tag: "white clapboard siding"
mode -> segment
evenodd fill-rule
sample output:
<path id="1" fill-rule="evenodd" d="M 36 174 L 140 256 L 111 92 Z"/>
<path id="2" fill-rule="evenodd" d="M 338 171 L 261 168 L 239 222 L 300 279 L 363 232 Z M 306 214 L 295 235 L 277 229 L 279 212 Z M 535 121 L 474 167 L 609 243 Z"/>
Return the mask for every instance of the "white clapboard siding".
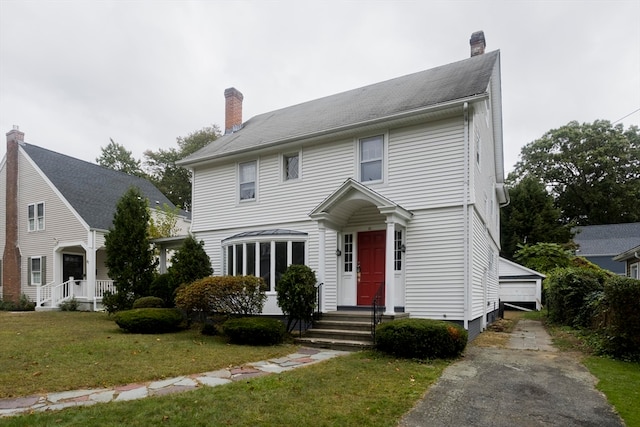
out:
<path id="1" fill-rule="evenodd" d="M 489 250 L 484 227 L 480 218 L 476 211 L 472 211 L 472 239 L 473 243 L 471 253 L 472 277 L 471 290 L 472 288 L 471 299 L 471 318 L 474 319 L 485 314 L 484 296 L 485 298 L 485 288 L 488 284 L 488 262 Z"/>
<path id="2" fill-rule="evenodd" d="M 427 208 L 461 204 L 464 177 L 463 158 L 464 154 L 462 118 L 445 120 L 418 126 L 393 130 L 390 133 L 389 162 L 389 176 L 388 185 L 382 190 L 386 196 L 407 209 Z"/>
<path id="3" fill-rule="evenodd" d="M 464 286 L 463 263 L 463 218 L 461 206 L 444 209 L 422 210 L 414 212 L 414 216 L 407 229 L 406 254 L 406 305 L 405 310 L 411 313 L 412 317 L 416 317 L 457 320 L 463 318 Z"/>

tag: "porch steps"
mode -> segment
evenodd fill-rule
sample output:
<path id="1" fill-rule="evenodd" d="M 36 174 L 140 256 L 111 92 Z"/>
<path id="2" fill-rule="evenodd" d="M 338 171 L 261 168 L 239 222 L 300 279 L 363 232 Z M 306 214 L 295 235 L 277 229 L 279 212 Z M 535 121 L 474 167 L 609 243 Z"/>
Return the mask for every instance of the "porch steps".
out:
<path id="1" fill-rule="evenodd" d="M 337 311 L 335 312 L 323 313 L 322 318 L 314 323 L 313 327 L 307 330 L 302 337 L 296 338 L 294 342 L 307 346 L 319 348 L 326 348 L 345 351 L 358 351 L 373 348 L 374 344 L 371 334 L 371 313 L 368 311 Z M 409 313 L 399 313 L 393 316 L 383 316 L 382 321 L 387 321 L 395 318 L 408 317 Z"/>

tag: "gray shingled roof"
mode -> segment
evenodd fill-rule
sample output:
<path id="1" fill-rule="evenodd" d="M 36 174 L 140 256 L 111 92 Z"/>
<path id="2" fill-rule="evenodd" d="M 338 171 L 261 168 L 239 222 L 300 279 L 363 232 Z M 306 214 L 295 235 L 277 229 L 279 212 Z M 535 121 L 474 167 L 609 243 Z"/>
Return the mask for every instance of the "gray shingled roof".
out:
<path id="1" fill-rule="evenodd" d="M 241 130 L 221 137 L 178 163 L 188 164 L 274 144 L 295 138 L 309 137 L 330 130 L 339 130 L 347 127 L 425 108 L 448 102 L 467 98 L 487 92 L 491 76 L 499 57 L 499 51 L 494 51 L 450 64 L 307 102 L 256 116 L 245 122 Z"/>
<path id="2" fill-rule="evenodd" d="M 132 186 L 139 188 L 141 193 L 148 199 L 153 206 L 157 200 L 160 206 L 166 204 L 171 207 L 175 207 L 154 185 L 147 180 L 113 170 L 91 163 L 55 152 L 30 144 L 25 143 L 20 145 L 29 156 L 91 228 L 107 230 L 111 227 L 117 203 L 127 190 Z"/>
<path id="3" fill-rule="evenodd" d="M 577 233 L 573 239 L 575 243 L 579 245 L 579 255 L 584 256 L 606 255 L 611 256 L 617 255 L 640 244 L 640 222 L 634 223 L 597 225 L 576 227 Z"/>

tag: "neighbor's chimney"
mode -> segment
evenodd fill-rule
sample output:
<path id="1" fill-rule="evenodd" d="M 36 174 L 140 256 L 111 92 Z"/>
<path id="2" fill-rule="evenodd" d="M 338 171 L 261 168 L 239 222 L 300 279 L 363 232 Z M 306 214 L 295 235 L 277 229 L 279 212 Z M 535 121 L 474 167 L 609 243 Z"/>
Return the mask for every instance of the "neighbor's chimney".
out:
<path id="1" fill-rule="evenodd" d="M 486 45 L 484 33 L 483 31 L 477 31 L 472 34 L 470 39 L 471 53 L 471 57 L 484 54 Z"/>
<path id="2" fill-rule="evenodd" d="M 18 303 L 21 295 L 21 277 L 20 270 L 21 258 L 18 243 L 18 145 L 24 143 L 24 133 L 20 131 L 18 127 L 14 126 L 13 130 L 7 133 L 6 174 L 6 202 L 5 233 L 6 238 L 3 254 L 2 276 L 3 290 L 2 300 Z"/>
<path id="3" fill-rule="evenodd" d="M 241 92 L 234 88 L 229 88 L 224 91 L 224 95 L 226 100 L 225 107 L 225 134 L 230 134 L 240 129 L 242 124 L 242 106 L 243 96 Z"/>

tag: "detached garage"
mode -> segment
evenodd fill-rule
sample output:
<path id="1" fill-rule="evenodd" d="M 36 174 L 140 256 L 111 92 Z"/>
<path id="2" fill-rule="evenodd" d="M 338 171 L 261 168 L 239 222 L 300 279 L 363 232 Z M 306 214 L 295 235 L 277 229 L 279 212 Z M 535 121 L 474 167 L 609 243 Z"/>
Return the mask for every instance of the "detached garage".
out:
<path id="1" fill-rule="evenodd" d="M 500 288 L 499 293 L 500 301 L 504 303 L 509 303 L 520 307 L 541 310 L 541 299 L 542 281 L 546 276 L 538 272 L 503 258 L 499 258 L 499 284 Z"/>

